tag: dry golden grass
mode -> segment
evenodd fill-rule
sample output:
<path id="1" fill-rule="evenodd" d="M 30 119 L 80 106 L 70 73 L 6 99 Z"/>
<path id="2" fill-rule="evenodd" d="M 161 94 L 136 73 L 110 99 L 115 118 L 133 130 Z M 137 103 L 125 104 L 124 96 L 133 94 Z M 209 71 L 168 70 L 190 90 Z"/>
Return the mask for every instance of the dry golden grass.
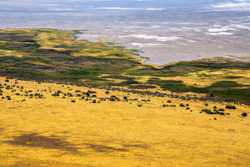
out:
<path id="1" fill-rule="evenodd" d="M 24 90 L 46 90 L 42 99 L 17 96 L 13 89 L 7 90 L 3 88 L 4 96 L 11 96 L 11 100 L 0 99 L 0 166 L 9 167 L 120 167 L 170 167 L 174 166 L 187 167 L 231 167 L 235 166 L 248 167 L 250 163 L 250 128 L 249 117 L 241 117 L 242 112 L 250 113 L 250 106 L 237 105 L 237 110 L 227 111 L 231 114 L 226 116 L 208 115 L 200 112 L 204 107 L 204 103 L 208 103 L 210 107 L 225 108 L 226 104 L 200 101 L 186 101 L 168 98 L 145 96 L 116 91 L 105 94 L 106 90 L 95 89 L 97 97 L 107 97 L 114 95 L 120 98 L 127 96 L 131 99 L 137 98 L 138 100 L 121 101 L 117 102 L 105 101 L 94 103 L 74 97 L 63 98 L 51 96 L 50 89 L 52 93 L 58 90 L 72 92 L 76 90 L 88 91 L 88 88 L 48 83 L 39 83 L 24 81 L 18 81 L 19 87 L 24 86 Z M 0 77 L 0 84 L 13 85 L 15 80 L 5 83 L 6 78 Z M 161 107 L 169 100 L 177 107 Z M 189 104 L 192 111 L 179 106 L 180 103 Z M 150 102 L 142 102 L 143 99 L 150 99 Z M 138 108 L 138 104 L 143 105 Z M 73 98 L 76 102 L 72 103 Z M 22 102 L 23 98 L 27 100 Z"/>

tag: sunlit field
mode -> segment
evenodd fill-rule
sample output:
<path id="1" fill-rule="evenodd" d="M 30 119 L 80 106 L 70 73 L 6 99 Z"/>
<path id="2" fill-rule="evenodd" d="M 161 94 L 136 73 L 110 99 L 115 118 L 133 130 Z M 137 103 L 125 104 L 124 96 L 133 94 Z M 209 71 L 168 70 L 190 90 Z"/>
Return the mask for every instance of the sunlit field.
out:
<path id="1" fill-rule="evenodd" d="M 0 115 L 1 143 L 0 161 L 2 165 L 8 167 L 53 166 L 57 167 L 66 166 L 163 166 L 246 166 L 250 163 L 249 152 L 249 118 L 244 115 L 249 114 L 250 106 L 195 100 L 182 100 L 166 97 L 156 97 L 110 90 L 92 89 L 61 84 L 40 83 L 27 81 L 11 80 L 1 77 L 1 86 L 2 98 L 0 103 L 1 109 Z"/>
<path id="2" fill-rule="evenodd" d="M 91 42 L 74 38 L 76 32 L 50 29 L 5 29 L 0 31 L 0 154 L 0 166 L 7 167 L 138 167 L 162 167 L 171 166 L 209 167 L 213 166 L 226 167 L 237 166 L 248 167 L 250 163 L 250 131 L 249 127 L 250 101 L 250 63 L 224 58 L 203 59 L 190 62 L 182 62 L 160 66 L 145 64 L 136 51 L 117 46 L 111 43 L 101 42 Z"/>

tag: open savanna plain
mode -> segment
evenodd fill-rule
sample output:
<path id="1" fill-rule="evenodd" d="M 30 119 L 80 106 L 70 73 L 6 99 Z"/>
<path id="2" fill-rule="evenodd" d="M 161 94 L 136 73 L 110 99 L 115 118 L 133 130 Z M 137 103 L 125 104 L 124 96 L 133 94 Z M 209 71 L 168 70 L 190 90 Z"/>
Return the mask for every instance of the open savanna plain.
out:
<path id="1" fill-rule="evenodd" d="M 5 29 L 0 31 L 0 167 L 128 167 L 165 167 L 170 166 L 191 167 L 228 167 L 239 166 L 248 167 L 250 163 L 250 124 L 249 120 L 250 108 L 250 63 L 224 58 L 205 59 L 189 62 L 181 62 L 159 67 L 145 64 L 135 50 L 131 50 L 117 46 L 111 43 L 82 41 L 74 39 L 77 31 L 66 31 L 47 29 Z"/>

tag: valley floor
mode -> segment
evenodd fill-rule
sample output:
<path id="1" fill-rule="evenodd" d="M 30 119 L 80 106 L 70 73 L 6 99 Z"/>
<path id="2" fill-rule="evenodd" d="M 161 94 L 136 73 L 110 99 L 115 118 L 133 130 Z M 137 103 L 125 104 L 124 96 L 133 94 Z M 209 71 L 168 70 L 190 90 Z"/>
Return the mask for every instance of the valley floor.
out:
<path id="1" fill-rule="evenodd" d="M 0 105 L 0 166 L 7 167 L 130 167 L 171 167 L 175 166 L 186 167 L 247 167 L 250 163 L 250 125 L 249 121 L 250 107 L 245 105 L 234 105 L 235 109 L 228 109 L 232 104 L 193 100 L 188 101 L 166 97 L 157 97 L 100 89 L 93 89 L 68 85 L 15 80 L 0 77 L 1 88 Z M 214 111 L 216 107 L 220 112 L 207 114 L 204 109 Z"/>

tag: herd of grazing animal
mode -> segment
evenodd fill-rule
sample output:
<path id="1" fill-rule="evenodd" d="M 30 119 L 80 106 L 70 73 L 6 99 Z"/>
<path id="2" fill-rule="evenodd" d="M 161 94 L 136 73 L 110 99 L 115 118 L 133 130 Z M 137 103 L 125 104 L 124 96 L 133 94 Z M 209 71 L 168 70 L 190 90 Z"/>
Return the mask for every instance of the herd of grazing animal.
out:
<path id="1" fill-rule="evenodd" d="M 9 101 L 10 102 L 16 99 L 19 102 L 24 102 L 30 99 L 36 98 L 37 99 L 42 99 L 47 98 L 45 97 L 49 95 L 52 96 L 56 98 L 68 99 L 73 103 L 75 103 L 79 101 L 87 101 L 93 103 L 100 103 L 104 101 L 117 102 L 121 102 L 121 101 L 125 102 L 134 101 L 147 103 L 151 101 L 148 99 L 142 99 L 140 100 L 136 98 L 130 99 L 129 98 L 129 94 L 125 96 L 119 97 L 115 95 L 112 95 L 111 91 L 109 90 L 105 91 L 105 96 L 101 97 L 97 97 L 97 92 L 90 89 L 86 91 L 77 89 L 78 90 L 76 90 L 69 86 L 63 85 L 62 84 L 63 89 L 54 90 L 50 88 L 36 89 L 26 89 L 24 85 L 19 84 L 18 80 L 14 80 L 6 79 L 2 84 L 0 81 L 0 98 L 3 100 Z M 13 98 L 15 97 L 21 97 L 21 101 L 20 98 Z"/>
<path id="2" fill-rule="evenodd" d="M 64 89 L 63 90 L 57 89 L 59 90 L 54 90 L 50 88 L 36 89 L 37 90 L 30 89 L 26 89 L 23 85 L 19 84 L 18 80 L 9 79 L 5 79 L 2 83 L 0 81 L 0 100 L 10 102 L 14 100 L 18 102 L 24 102 L 30 99 L 44 99 L 48 95 L 52 96 L 56 98 L 68 99 L 72 103 L 76 103 L 82 101 L 86 101 L 94 104 L 99 103 L 106 101 L 113 102 L 126 102 L 132 104 L 134 101 L 138 107 L 142 107 L 146 104 L 149 104 L 152 100 L 144 98 L 143 94 L 141 99 L 137 98 L 130 98 L 131 94 L 135 94 L 136 92 L 131 91 L 124 95 L 117 96 L 112 94 L 112 90 L 105 90 L 105 96 L 98 96 L 96 91 L 89 89 L 84 91 L 79 89 L 73 89 L 71 86 L 61 85 Z M 213 106 L 212 109 L 209 109 L 209 104 L 205 102 L 203 110 L 201 109 L 200 113 L 204 113 L 212 115 L 218 115 L 225 116 L 230 114 L 228 111 L 226 114 L 226 110 L 232 111 L 233 110 L 237 110 L 237 107 L 234 105 L 227 105 L 223 108 L 218 108 L 217 106 Z M 188 103 L 184 103 L 174 104 L 169 98 L 160 106 L 164 108 L 168 108 L 179 107 L 188 111 L 193 112 L 192 106 Z M 249 115 L 245 112 L 241 113 L 241 117 L 246 117 Z M 184 100 L 186 102 L 188 101 Z M 213 119 L 216 120 L 216 118 Z"/>

